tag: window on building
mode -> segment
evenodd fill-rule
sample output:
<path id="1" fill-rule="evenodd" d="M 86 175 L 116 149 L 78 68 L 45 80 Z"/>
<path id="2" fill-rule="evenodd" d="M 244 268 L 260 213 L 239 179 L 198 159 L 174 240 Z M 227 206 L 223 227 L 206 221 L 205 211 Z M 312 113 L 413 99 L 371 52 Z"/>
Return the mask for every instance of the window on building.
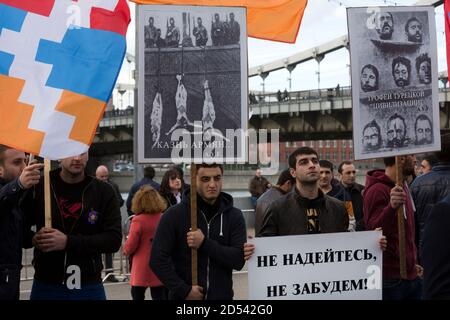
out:
<path id="1" fill-rule="evenodd" d="M 323 140 L 319 140 L 319 147 L 322 148 L 323 146 Z"/>
<path id="2" fill-rule="evenodd" d="M 326 147 L 330 147 L 330 140 L 326 140 Z"/>
<path id="3" fill-rule="evenodd" d="M 342 147 L 345 148 L 346 148 L 346 140 L 342 140 Z"/>

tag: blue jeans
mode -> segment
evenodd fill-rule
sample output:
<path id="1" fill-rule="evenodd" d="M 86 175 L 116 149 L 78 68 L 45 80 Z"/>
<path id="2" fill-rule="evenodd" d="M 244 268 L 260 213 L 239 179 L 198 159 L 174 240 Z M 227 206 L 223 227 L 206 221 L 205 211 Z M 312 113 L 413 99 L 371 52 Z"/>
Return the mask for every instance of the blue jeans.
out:
<path id="1" fill-rule="evenodd" d="M 62 284 L 50 284 L 44 283 L 40 281 L 34 280 L 31 292 L 30 300 L 106 300 L 105 290 L 102 283 L 90 284 L 82 284 L 80 289 L 68 289 L 66 285 Z"/>
<path id="2" fill-rule="evenodd" d="M 422 296 L 422 279 L 418 278 L 414 280 L 393 279 L 383 280 L 383 300 L 420 300 Z"/>

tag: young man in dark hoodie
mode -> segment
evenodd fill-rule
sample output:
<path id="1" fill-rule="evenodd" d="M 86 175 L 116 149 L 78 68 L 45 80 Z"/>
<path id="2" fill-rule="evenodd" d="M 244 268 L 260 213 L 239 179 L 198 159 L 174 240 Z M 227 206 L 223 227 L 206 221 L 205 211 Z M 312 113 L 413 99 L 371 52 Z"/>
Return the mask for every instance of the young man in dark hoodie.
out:
<path id="1" fill-rule="evenodd" d="M 159 279 L 169 290 L 169 299 L 199 300 L 203 299 L 218 300 L 229 300 L 233 298 L 233 290 L 232 273 L 233 269 L 240 270 L 244 265 L 243 245 L 246 240 L 246 228 L 244 219 L 241 211 L 233 206 L 233 200 L 231 196 L 222 192 L 223 169 L 221 165 L 215 164 L 202 164 L 197 166 L 197 216 L 198 230 L 190 231 L 191 220 L 190 203 L 190 190 L 186 190 L 182 202 L 168 209 L 162 216 L 153 242 L 150 262 L 150 266 Z M 192 285 L 191 264 L 191 248 L 198 248 L 198 285 Z"/>
<path id="2" fill-rule="evenodd" d="M 0 145 L 0 300 L 19 300 L 20 275 L 22 260 L 22 247 L 31 247 L 31 239 L 27 239 L 29 234 L 26 230 L 26 217 L 22 203 L 25 197 L 31 195 L 27 191 L 39 182 L 40 176 L 40 170 L 44 165 L 35 163 L 26 166 L 26 157 L 24 152 L 9 147 L 4 145 Z"/>
<path id="3" fill-rule="evenodd" d="M 396 185 L 396 174 L 395 157 L 384 158 L 385 170 L 372 170 L 367 173 L 363 202 L 364 222 L 367 230 L 372 230 L 381 227 L 388 240 L 388 245 L 383 254 L 383 300 L 421 299 L 421 281 L 419 277 L 422 269 L 417 264 L 417 251 L 415 243 L 415 227 L 413 203 L 406 184 L 402 186 Z M 400 274 L 397 210 L 400 206 L 404 206 L 405 210 L 405 218 L 404 222 L 405 228 L 407 279 L 401 279 Z M 403 176 L 406 176 L 414 172 L 413 156 L 404 156 L 400 158 L 403 163 Z"/>
<path id="4" fill-rule="evenodd" d="M 101 273 L 103 267 L 101 257 L 101 253 L 113 253 L 119 250 L 122 240 L 120 211 L 114 190 L 109 184 L 87 175 L 85 169 L 88 159 L 88 152 L 77 156 L 66 158 L 60 161 L 61 168 L 50 172 L 52 223 L 52 228 L 44 227 L 44 207 L 43 180 L 36 189 L 35 210 L 35 220 L 37 233 L 33 236 L 33 244 L 35 248 L 33 265 L 35 269 L 34 279 L 30 300 L 106 300 L 104 288 L 102 284 Z"/>

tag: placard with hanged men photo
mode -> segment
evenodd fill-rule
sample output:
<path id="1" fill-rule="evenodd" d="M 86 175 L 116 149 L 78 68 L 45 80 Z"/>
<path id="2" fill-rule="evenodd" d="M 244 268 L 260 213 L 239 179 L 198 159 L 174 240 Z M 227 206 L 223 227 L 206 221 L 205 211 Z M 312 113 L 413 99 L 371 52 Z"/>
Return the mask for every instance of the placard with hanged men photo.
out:
<path id="1" fill-rule="evenodd" d="M 435 21 L 434 8 L 430 6 L 416 6 L 412 7 L 367 7 L 347 9 L 350 52 L 353 113 L 353 131 L 355 159 L 366 159 L 427 152 L 440 150 L 440 123 L 439 114 L 436 25 Z"/>
<path id="2" fill-rule="evenodd" d="M 248 120 L 247 101 L 247 47 L 246 8 L 230 7 L 142 5 L 138 7 L 137 38 L 138 74 L 138 154 L 139 162 L 143 163 L 203 161 L 207 158 L 222 162 L 230 160 L 242 163 L 246 158 L 245 132 Z"/>

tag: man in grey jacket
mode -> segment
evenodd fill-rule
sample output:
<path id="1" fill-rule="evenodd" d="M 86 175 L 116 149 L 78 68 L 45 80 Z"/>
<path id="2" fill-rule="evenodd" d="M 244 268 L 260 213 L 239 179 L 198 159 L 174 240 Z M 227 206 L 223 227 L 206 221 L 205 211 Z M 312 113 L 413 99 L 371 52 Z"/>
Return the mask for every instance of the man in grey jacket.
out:
<path id="1" fill-rule="evenodd" d="M 255 213 L 255 234 L 257 234 L 261 228 L 264 217 L 268 207 L 276 200 L 292 190 L 292 188 L 295 184 L 295 178 L 291 174 L 289 169 L 285 169 L 287 170 L 282 171 L 278 179 L 277 184 L 273 186 L 268 190 L 264 193 L 261 196 L 257 201 Z"/>
<path id="2" fill-rule="evenodd" d="M 317 183 L 320 177 L 320 166 L 317 152 L 311 148 L 307 147 L 301 147 L 294 151 L 289 157 L 289 164 L 291 173 L 296 179 L 296 186 L 292 191 L 274 202 L 268 209 L 261 229 L 257 236 L 274 236 L 297 235 L 340 232 L 344 232 L 348 230 L 349 219 L 344 204 L 340 201 L 326 195 L 320 190 Z"/>

